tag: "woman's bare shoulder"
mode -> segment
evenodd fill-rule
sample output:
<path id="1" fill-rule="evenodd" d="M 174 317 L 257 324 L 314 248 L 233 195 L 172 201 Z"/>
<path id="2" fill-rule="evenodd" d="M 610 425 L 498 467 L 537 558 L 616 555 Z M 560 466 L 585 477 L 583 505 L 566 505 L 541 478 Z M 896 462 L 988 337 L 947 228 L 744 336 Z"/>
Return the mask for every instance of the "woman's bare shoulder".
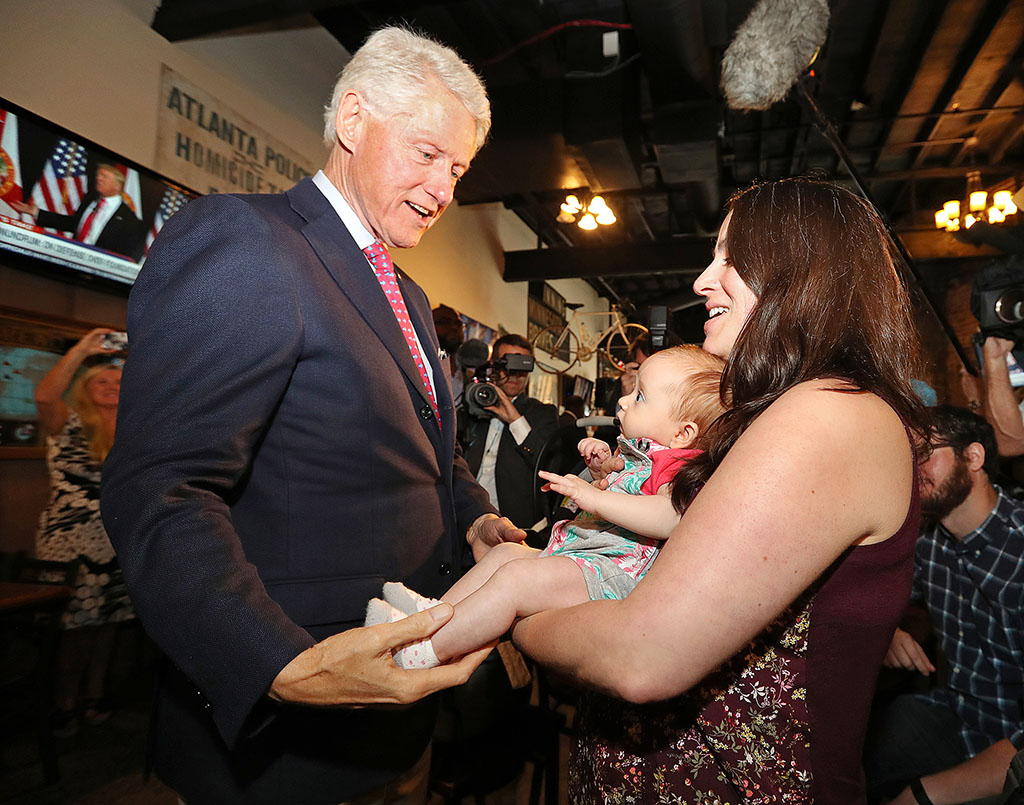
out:
<path id="1" fill-rule="evenodd" d="M 870 438 L 874 433 L 887 438 L 894 434 L 905 434 L 905 428 L 899 416 L 891 406 L 874 393 L 858 390 L 846 381 L 831 379 L 817 379 L 801 383 L 788 390 L 769 406 L 760 418 L 773 423 L 776 427 L 788 422 L 797 429 L 824 427 L 835 437 L 842 438 L 852 434 L 860 434 L 859 438 Z"/>

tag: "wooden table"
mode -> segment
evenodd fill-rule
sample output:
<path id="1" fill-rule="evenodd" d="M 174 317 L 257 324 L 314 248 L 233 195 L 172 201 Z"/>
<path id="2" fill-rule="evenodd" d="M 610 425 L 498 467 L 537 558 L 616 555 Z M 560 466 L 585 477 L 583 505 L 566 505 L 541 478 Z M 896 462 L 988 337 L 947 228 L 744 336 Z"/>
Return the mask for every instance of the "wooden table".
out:
<path id="1" fill-rule="evenodd" d="M 24 686 L 34 692 L 36 731 L 45 779 L 54 783 L 59 777 L 56 745 L 51 726 L 57 657 L 57 646 L 61 631 L 60 616 L 65 603 L 73 593 L 72 588 L 64 585 L 12 582 L 0 582 L 0 631 L 5 642 L 15 635 L 34 647 L 35 659 L 30 678 L 6 682 L 4 688 Z"/>
<path id="2" fill-rule="evenodd" d="M 72 590 L 69 586 L 14 582 L 0 582 L 0 612 L 9 612 L 25 608 L 53 606 L 70 598 Z"/>

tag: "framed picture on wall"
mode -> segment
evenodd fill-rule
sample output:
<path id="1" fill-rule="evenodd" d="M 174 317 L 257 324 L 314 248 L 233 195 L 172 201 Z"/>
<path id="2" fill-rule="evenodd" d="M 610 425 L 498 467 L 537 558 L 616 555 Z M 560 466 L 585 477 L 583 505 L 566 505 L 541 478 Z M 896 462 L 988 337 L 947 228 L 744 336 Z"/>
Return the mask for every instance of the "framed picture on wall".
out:
<path id="1" fill-rule="evenodd" d="M 36 317 L 8 308 L 0 307 L 0 458 L 42 458 L 45 454 L 45 440 L 39 424 L 34 398 L 35 387 L 65 353 L 94 326 L 69 319 Z"/>

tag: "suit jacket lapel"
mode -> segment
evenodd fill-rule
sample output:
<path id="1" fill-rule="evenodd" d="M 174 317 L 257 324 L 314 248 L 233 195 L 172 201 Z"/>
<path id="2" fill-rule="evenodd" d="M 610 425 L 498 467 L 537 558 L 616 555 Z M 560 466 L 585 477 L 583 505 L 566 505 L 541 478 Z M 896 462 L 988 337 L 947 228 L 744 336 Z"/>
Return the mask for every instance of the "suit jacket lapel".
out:
<path id="1" fill-rule="evenodd" d="M 394 313 L 378 281 L 364 255 L 339 219 L 334 209 L 310 179 L 305 179 L 287 192 L 293 209 L 307 221 L 303 234 L 340 288 L 377 336 L 414 387 L 418 389 L 424 403 L 430 403 L 429 396 Z"/>

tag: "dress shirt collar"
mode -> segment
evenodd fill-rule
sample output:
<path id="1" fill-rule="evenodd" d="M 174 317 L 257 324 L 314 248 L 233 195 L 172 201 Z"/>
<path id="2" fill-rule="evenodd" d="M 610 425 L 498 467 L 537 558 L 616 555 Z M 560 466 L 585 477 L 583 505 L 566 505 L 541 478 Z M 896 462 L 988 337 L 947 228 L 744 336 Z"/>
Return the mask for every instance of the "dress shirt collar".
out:
<path id="1" fill-rule="evenodd" d="M 348 231 L 360 249 L 364 250 L 377 240 L 366 228 L 338 189 L 320 169 L 313 177 L 313 182 L 336 211 Z"/>

